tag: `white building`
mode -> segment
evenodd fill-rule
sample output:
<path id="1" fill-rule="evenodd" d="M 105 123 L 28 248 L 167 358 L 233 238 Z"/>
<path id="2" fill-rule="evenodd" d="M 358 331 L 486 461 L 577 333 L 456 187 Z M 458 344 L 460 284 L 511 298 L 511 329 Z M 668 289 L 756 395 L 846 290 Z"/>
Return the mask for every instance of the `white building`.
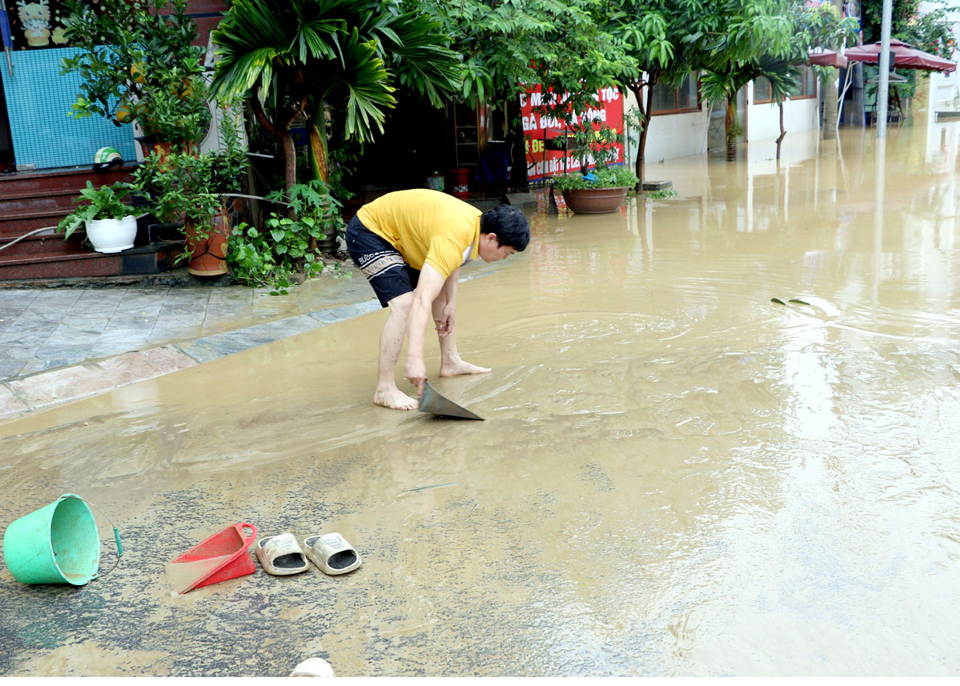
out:
<path id="1" fill-rule="evenodd" d="M 668 159 L 706 153 L 710 150 L 725 149 L 725 107 L 719 104 L 711 108 L 699 94 L 695 78 L 691 74 L 677 90 L 660 84 L 654 87 L 652 114 L 645 152 L 645 162 L 649 164 Z M 780 134 L 780 110 L 770 97 L 770 87 L 763 78 L 746 86 L 738 95 L 738 119 L 745 132 L 740 141 L 757 142 L 776 139 Z M 800 91 L 784 103 L 784 126 L 787 133 L 804 131 L 819 128 L 820 115 L 817 82 L 813 71 L 807 67 L 802 74 Z M 628 131 L 628 157 L 634 163 L 638 152 L 639 132 L 635 130 Z M 637 106 L 636 97 L 627 92 L 624 108 L 625 114 Z"/>

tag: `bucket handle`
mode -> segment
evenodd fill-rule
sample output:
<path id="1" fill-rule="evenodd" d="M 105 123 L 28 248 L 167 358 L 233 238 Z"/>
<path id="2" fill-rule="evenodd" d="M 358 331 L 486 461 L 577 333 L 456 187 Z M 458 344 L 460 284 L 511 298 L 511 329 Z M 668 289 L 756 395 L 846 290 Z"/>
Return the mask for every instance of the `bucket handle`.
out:
<path id="1" fill-rule="evenodd" d="M 98 573 L 94 578 L 99 578 L 114 571 L 118 565 L 123 553 L 123 549 L 118 527 L 116 527 L 109 516 L 98 506 L 75 495 L 71 494 L 65 497 L 74 497 L 89 505 L 91 505 L 103 514 L 113 528 L 114 538 L 118 553 L 118 558 L 113 568 L 107 572 L 103 574 Z"/>

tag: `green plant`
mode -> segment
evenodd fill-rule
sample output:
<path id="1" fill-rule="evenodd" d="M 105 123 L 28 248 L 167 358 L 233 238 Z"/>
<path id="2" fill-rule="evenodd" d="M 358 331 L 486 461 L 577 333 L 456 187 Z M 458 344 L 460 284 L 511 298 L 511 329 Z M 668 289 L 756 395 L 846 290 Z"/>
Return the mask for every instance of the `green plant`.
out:
<path id="1" fill-rule="evenodd" d="M 233 274 L 239 281 L 262 287 L 270 287 L 272 295 L 287 294 L 291 276 L 299 271 L 309 278 L 323 273 L 324 265 L 311 248 L 311 243 L 337 233 L 344 226 L 340 214 L 340 204 L 329 193 L 325 184 L 317 179 L 307 184 L 298 184 L 290 190 L 290 205 L 297 218 L 292 219 L 277 212 L 271 213 L 262 230 L 243 223 L 233 229 L 227 259 Z M 283 193 L 278 191 L 267 196 L 267 200 L 277 203 L 283 203 Z"/>
<path id="2" fill-rule="evenodd" d="M 202 77 L 196 77 L 181 79 L 174 77 L 169 83 L 157 86 L 147 85 L 142 88 L 142 94 L 135 108 L 136 115 L 146 136 L 158 142 L 178 144 L 200 141 L 211 122 L 211 114 L 208 105 L 205 85 Z"/>
<path id="3" fill-rule="evenodd" d="M 220 58 L 211 87 L 216 98 L 249 96 L 249 101 L 259 124 L 282 141 L 285 161 L 285 186 L 288 193 L 296 183 L 296 152 L 289 128 L 298 115 L 306 119 L 313 177 L 329 181 L 324 101 L 344 116 L 343 135 L 370 141 L 376 129 L 382 132 L 387 109 L 394 107 L 396 87 L 412 88 L 427 96 L 435 107 L 443 106 L 444 97 L 458 90 L 458 55 L 445 47 L 451 40 L 413 4 L 407 6 L 400 0 L 290 0 L 280 3 L 269 0 L 235 0 L 213 34 Z"/>
<path id="4" fill-rule="evenodd" d="M 79 203 L 86 202 L 87 204 L 80 206 L 58 224 L 56 232 L 65 232 L 65 239 L 70 237 L 74 232 L 88 221 L 111 219 L 121 219 L 133 213 L 131 208 L 122 201 L 131 191 L 127 184 L 121 182 L 111 185 L 105 185 L 97 190 L 88 179 L 85 188 L 80 191 L 80 197 L 75 201 Z"/>
<path id="5" fill-rule="evenodd" d="M 211 216 L 219 212 L 223 203 L 215 185 L 214 177 L 217 160 L 217 155 L 191 152 L 172 152 L 165 154 L 154 152 L 146 158 L 144 163 L 135 171 L 131 187 L 133 191 L 146 199 L 150 204 L 152 213 L 162 222 L 172 223 L 180 221 L 196 224 L 208 223 Z"/>
<path id="6" fill-rule="evenodd" d="M 661 199 L 672 198 L 680 195 L 676 189 L 669 188 L 660 190 L 647 192 L 645 195 L 647 198 L 656 199 Z"/>
<path id="7" fill-rule="evenodd" d="M 72 112 L 75 118 L 99 115 L 110 119 L 119 126 L 139 119 L 145 134 L 178 143 L 197 140 L 209 117 L 202 74 L 203 48 L 193 44 L 197 37 L 196 25 L 187 13 L 187 0 L 100 0 L 97 4 L 81 0 L 66 0 L 64 6 L 69 15 L 64 21 L 69 45 L 80 49 L 75 55 L 62 59 L 62 74 L 78 72 L 83 81 Z"/>
<path id="8" fill-rule="evenodd" d="M 576 148 L 573 154 L 578 160 L 580 165 L 579 171 L 555 177 L 553 183 L 556 190 L 560 191 L 578 189 L 636 187 L 638 180 L 636 174 L 625 166 L 613 164 L 618 154 L 617 144 L 622 143 L 624 137 L 602 122 L 585 121 L 573 128 Z M 589 172 L 588 167 L 592 162 L 594 169 Z"/>

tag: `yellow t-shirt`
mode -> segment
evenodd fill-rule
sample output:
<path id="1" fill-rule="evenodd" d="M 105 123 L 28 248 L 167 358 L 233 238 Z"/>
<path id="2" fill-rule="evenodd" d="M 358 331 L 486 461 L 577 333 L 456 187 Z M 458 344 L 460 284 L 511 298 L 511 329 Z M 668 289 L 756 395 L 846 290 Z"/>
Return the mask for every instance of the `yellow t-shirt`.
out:
<path id="1" fill-rule="evenodd" d="M 465 262 L 469 250 L 469 259 L 477 259 L 481 211 L 450 195 L 430 189 L 415 189 L 389 193 L 361 207 L 356 215 L 365 227 L 383 238 L 396 248 L 410 267 L 419 270 L 427 263 L 435 268 L 445 279 Z"/>

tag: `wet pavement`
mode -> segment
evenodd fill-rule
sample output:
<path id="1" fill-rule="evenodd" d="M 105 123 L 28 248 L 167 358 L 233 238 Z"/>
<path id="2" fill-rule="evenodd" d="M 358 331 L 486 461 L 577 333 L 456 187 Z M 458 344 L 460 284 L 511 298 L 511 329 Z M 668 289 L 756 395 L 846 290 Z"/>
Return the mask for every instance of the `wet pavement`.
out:
<path id="1" fill-rule="evenodd" d="M 205 286 L 179 287 L 167 285 L 132 287 L 9 288 L 0 290 L 0 417 L 21 414 L 190 366 L 373 309 L 377 306 L 364 279 L 353 279 L 353 268 L 291 288 L 288 295 L 271 296 L 268 289 Z"/>
<path id="2" fill-rule="evenodd" d="M 771 144 L 752 143 L 747 162 L 692 158 L 659 164 L 653 176 L 673 179 L 679 198 L 633 202 L 617 216 L 534 216 L 532 245 L 498 270 L 459 287 L 459 344 L 466 359 L 495 368 L 488 376 L 436 380 L 436 388 L 488 420 L 461 424 L 372 406 L 380 310 L 0 424 L 0 521 L 8 522 L 72 491 L 109 512 L 124 537 L 126 551 L 116 570 L 80 589 L 22 586 L 0 568 L 0 675 L 281 676 L 308 655 L 326 657 L 340 676 L 779 675 L 958 675 L 960 629 L 960 469 L 954 448 L 960 427 L 957 193 L 958 124 L 891 130 L 881 176 L 871 132 L 844 132 L 839 146 L 790 133 L 779 166 Z M 225 525 L 246 520 L 266 534 L 340 532 L 360 549 L 365 565 L 347 577 L 253 575 L 171 598 L 163 583 L 164 564 Z M 439 364 L 436 343 L 429 341 L 428 371 Z"/>

